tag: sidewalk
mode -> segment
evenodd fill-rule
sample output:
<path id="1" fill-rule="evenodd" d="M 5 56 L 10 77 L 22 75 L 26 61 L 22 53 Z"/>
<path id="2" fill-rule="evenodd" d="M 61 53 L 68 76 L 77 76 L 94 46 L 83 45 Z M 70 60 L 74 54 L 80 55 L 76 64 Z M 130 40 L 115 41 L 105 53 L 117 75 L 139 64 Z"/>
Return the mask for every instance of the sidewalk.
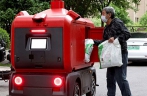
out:
<path id="1" fill-rule="evenodd" d="M 10 70 L 10 67 L 4 66 L 0 66 L 0 71 L 3 71 Z M 0 62 L 2 64 L 8 64 L 9 62 L 6 58 L 4 61 Z"/>
<path id="2" fill-rule="evenodd" d="M 0 66 L 0 71 L 3 71 L 10 70 L 10 67 L 4 66 Z"/>

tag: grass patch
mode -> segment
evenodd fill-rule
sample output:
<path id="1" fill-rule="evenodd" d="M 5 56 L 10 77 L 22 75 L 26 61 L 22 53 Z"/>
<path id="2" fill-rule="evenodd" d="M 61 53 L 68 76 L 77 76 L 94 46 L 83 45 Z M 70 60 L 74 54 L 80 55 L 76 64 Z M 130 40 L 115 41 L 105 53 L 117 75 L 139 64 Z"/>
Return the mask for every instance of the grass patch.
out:
<path id="1" fill-rule="evenodd" d="M 4 64 L 0 63 L 0 66 L 4 66 L 9 67 L 12 65 L 10 63 L 6 64 Z"/>

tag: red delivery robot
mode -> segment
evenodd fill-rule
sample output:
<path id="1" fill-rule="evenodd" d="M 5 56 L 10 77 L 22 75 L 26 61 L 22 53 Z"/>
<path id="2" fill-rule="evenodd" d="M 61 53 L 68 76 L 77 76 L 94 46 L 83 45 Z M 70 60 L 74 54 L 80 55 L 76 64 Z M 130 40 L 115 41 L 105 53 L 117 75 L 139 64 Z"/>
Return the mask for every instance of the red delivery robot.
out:
<path id="1" fill-rule="evenodd" d="M 25 11 L 21 11 L 15 18 L 12 24 L 11 33 L 11 63 L 15 70 L 10 76 L 9 89 L 9 96 L 80 96 L 84 94 L 87 96 L 95 96 L 96 88 L 96 71 L 93 67 L 94 62 L 84 63 L 85 53 L 85 39 L 88 38 L 88 31 L 92 28 L 94 28 L 94 24 L 90 21 L 82 18 L 78 14 L 71 10 L 64 9 L 64 2 L 61 0 L 51 0 L 51 9 L 49 9 L 34 15 L 30 15 Z"/>

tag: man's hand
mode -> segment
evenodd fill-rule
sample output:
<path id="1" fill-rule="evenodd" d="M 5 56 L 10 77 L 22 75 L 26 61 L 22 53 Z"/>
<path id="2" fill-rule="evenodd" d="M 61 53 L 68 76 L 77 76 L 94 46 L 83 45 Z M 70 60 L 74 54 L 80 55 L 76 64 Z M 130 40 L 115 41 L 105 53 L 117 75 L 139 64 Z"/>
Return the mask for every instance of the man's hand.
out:
<path id="1" fill-rule="evenodd" d="M 94 45 L 98 46 L 101 42 L 101 40 L 92 40 L 94 41 Z"/>
<path id="2" fill-rule="evenodd" d="M 114 37 L 110 37 L 112 38 L 109 38 L 108 42 L 111 43 L 113 43 L 114 39 Z"/>

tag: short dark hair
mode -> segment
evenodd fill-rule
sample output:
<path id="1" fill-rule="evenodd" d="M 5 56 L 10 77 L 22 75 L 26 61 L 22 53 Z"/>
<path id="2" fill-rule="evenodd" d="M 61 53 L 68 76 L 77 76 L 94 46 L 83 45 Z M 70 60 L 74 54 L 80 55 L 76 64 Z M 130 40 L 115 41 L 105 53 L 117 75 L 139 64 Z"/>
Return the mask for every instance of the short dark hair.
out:
<path id="1" fill-rule="evenodd" d="M 111 18 L 112 20 L 115 16 L 115 11 L 113 7 L 107 6 L 109 7 L 104 7 L 103 10 L 105 10 L 107 14 L 111 13 Z"/>

